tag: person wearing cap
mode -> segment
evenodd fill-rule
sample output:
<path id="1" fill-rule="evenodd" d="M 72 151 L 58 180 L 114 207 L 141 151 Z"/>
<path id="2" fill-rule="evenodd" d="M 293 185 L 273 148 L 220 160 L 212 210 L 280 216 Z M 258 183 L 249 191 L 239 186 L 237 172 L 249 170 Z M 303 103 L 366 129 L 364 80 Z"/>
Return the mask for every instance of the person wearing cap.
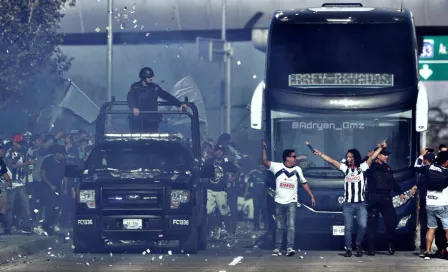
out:
<path id="1" fill-rule="evenodd" d="M 367 170 L 367 205 L 368 217 L 367 226 L 368 246 L 369 248 L 368 255 L 373 256 L 375 255 L 375 242 L 378 226 L 378 222 L 379 212 L 382 215 L 386 229 L 388 248 L 388 252 L 391 256 L 395 253 L 394 244 L 395 232 L 398 222 L 398 220 L 395 209 L 392 202 L 391 191 L 395 191 L 403 200 L 407 199 L 394 177 L 392 168 L 387 164 L 388 158 L 391 153 L 385 148 L 381 150 L 376 159 L 372 164 L 369 170 Z M 374 151 L 374 152 L 378 150 L 378 146 Z"/>
<path id="2" fill-rule="evenodd" d="M 34 162 L 34 164 L 30 164 L 28 168 L 28 181 L 27 186 L 30 197 L 31 206 L 31 210 L 36 210 L 39 212 L 34 213 L 34 217 L 35 225 L 41 231 L 38 225 L 42 215 L 42 202 L 41 189 L 42 185 L 41 182 L 40 169 L 43 161 L 51 152 L 51 147 L 55 145 L 57 141 L 51 137 L 45 142 L 43 136 L 39 134 L 33 134 L 30 139 L 31 145 L 28 150 L 26 156 L 26 162 Z"/>
<path id="3" fill-rule="evenodd" d="M 55 225 L 57 222 L 59 212 L 60 196 L 68 194 L 67 179 L 65 176 L 65 164 L 66 166 L 65 157 L 66 151 L 65 146 L 55 145 L 53 148 L 53 155 L 50 156 L 44 159 L 41 168 L 42 194 L 44 196 L 44 205 L 46 208 L 46 212 L 45 221 L 42 228 L 51 236 L 55 230 Z"/>
<path id="4" fill-rule="evenodd" d="M 235 239 L 234 235 L 235 229 L 232 224 L 231 210 L 228 201 L 228 193 L 227 195 L 228 184 L 232 184 L 237 180 L 240 175 L 240 169 L 234 164 L 224 157 L 224 147 L 219 145 L 215 147 L 213 157 L 205 161 L 204 165 L 213 165 L 215 170 L 215 174 L 213 178 L 210 179 L 206 186 L 207 190 L 207 203 L 206 207 L 208 220 L 208 230 L 213 226 L 222 224 L 215 222 L 209 222 L 214 219 L 213 215 L 217 207 L 219 211 L 228 233 L 228 243 L 234 243 Z"/>
<path id="5" fill-rule="evenodd" d="M 9 170 L 11 173 L 11 178 L 13 181 L 13 188 L 7 189 L 8 199 L 8 209 L 5 222 L 5 233 L 10 235 L 14 223 L 15 211 L 20 209 L 20 211 L 17 217 L 21 221 L 22 233 L 28 234 L 32 234 L 32 223 L 29 199 L 29 196 L 26 188 L 27 178 L 27 170 L 29 166 L 34 164 L 36 161 L 26 161 L 24 151 L 25 142 L 21 134 L 15 134 L 12 138 L 12 147 L 7 151 L 5 156 Z"/>
<path id="6" fill-rule="evenodd" d="M 1 143 L 0 144 L 0 173 L 3 180 L 7 182 L 7 187 L 10 188 L 13 186 L 12 181 L 8 173 L 8 170 L 4 161 L 3 158 L 5 155 L 5 151 L 6 147 Z M 7 212 L 8 201 L 7 194 L 4 187 L 0 188 L 0 215 L 4 216 Z M 3 222 L 3 217 L 2 220 Z"/>
<path id="7" fill-rule="evenodd" d="M 140 81 L 133 83 L 127 95 L 127 102 L 129 107 L 132 111 L 132 113 L 129 117 L 129 124 L 131 133 L 157 133 L 159 124 L 161 120 L 161 115 L 148 115 L 140 116 L 140 111 L 158 111 L 158 99 L 159 97 L 171 104 L 179 107 L 183 110 L 187 109 L 187 105 L 182 103 L 175 97 L 161 88 L 161 87 L 153 82 L 154 73 L 152 69 L 148 67 L 144 67 L 139 72 Z"/>
<path id="8" fill-rule="evenodd" d="M 440 219 L 437 219 L 438 228 L 437 229 L 435 233 L 435 244 L 437 248 L 437 251 L 435 252 L 435 256 L 439 257 L 448 255 L 447 254 L 446 245 L 447 244 L 447 240 L 445 236 L 445 231 L 443 227 L 442 223 Z M 440 144 L 438 147 L 438 152 L 436 153 L 439 153 L 443 151 L 448 151 L 448 146 L 445 144 Z M 437 156 L 435 156 L 436 160 Z M 429 154 L 430 152 L 426 153 Z"/>
<path id="9" fill-rule="evenodd" d="M 421 174 L 418 174 L 417 185 L 412 188 L 411 193 L 413 195 L 418 186 L 419 192 L 419 214 L 420 236 L 420 257 L 424 257 L 426 250 L 426 234 L 428 229 L 427 224 L 426 202 L 427 188 L 426 182 L 425 175 Z M 423 156 L 418 158 L 415 163 L 416 168 L 419 165 L 427 166 L 432 164 L 435 158 L 435 154 L 432 152 L 427 152 L 427 148 L 422 150 Z M 437 240 L 439 240 L 436 235 L 436 246 L 437 244 Z"/>
<path id="10" fill-rule="evenodd" d="M 427 148 L 421 152 L 419 159 L 418 158 L 414 167 L 415 171 L 425 176 L 425 182 L 427 190 L 426 197 L 426 203 L 427 225 L 428 229 L 426 235 L 426 251 L 424 255 L 424 260 L 429 260 L 431 257 L 431 250 L 436 230 L 438 226 L 437 220 L 440 220 L 445 231 L 445 237 L 448 238 L 448 151 L 443 151 L 439 153 L 433 162 L 429 165 L 423 165 L 422 163 L 424 155 L 428 152 Z M 447 259 L 448 255 L 445 249 L 442 258 Z M 443 248 L 447 248 L 446 242 Z"/>

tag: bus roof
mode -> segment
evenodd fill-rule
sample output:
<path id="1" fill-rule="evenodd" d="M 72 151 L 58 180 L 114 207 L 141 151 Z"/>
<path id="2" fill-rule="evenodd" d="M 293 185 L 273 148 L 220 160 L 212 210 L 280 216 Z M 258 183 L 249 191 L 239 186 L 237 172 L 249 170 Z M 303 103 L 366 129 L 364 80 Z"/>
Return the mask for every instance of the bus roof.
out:
<path id="1" fill-rule="evenodd" d="M 347 7 L 340 6 L 336 7 L 321 7 L 300 9 L 294 10 L 295 9 L 287 10 L 277 10 L 272 17 L 272 24 L 293 23 L 373 23 L 388 23 L 409 22 L 411 18 L 411 14 L 409 10 L 405 9 L 392 9 L 368 7 Z"/>

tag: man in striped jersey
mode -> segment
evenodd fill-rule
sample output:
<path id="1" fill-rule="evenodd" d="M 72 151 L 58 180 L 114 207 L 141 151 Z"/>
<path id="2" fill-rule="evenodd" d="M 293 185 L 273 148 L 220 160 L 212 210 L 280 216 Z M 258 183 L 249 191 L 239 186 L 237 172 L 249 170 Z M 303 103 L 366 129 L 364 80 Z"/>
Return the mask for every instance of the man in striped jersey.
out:
<path id="1" fill-rule="evenodd" d="M 282 256 L 281 251 L 285 229 L 287 231 L 287 255 L 292 257 L 295 253 L 294 247 L 295 233 L 295 225 L 296 211 L 298 200 L 298 189 L 299 181 L 301 182 L 304 189 L 310 196 L 312 205 L 315 206 L 315 199 L 312 193 L 300 167 L 296 165 L 296 155 L 294 149 L 288 149 L 283 151 L 283 163 L 277 162 L 272 162 L 267 159 L 267 153 L 264 141 L 262 141 L 262 163 L 275 175 L 276 181 L 275 201 L 276 205 L 275 210 L 276 224 L 277 224 L 275 248 L 272 255 Z"/>
<path id="2" fill-rule="evenodd" d="M 357 257 L 361 257 L 363 253 L 361 245 L 364 237 L 367 223 L 367 214 L 365 198 L 366 179 L 364 174 L 369 168 L 372 163 L 383 149 L 387 147 L 386 141 L 383 141 L 379 146 L 379 148 L 365 162 L 361 163 L 362 157 L 357 149 L 351 149 L 346 152 L 346 162 L 342 163 L 315 149 L 313 153 L 331 164 L 344 173 L 345 177 L 344 186 L 344 200 L 343 209 L 345 230 L 344 231 L 346 254 L 345 252 L 345 257 L 352 257 L 352 239 L 353 219 L 356 215 L 358 225 L 356 243 Z"/>

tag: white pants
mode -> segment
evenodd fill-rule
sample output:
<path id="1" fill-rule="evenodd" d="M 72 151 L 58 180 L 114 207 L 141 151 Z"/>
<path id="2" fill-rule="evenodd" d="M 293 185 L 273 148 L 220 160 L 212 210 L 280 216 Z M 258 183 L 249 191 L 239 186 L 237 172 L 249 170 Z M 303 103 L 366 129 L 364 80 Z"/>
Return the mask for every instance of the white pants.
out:
<path id="1" fill-rule="evenodd" d="M 217 206 L 219 211 L 221 215 L 222 216 L 229 216 L 230 214 L 230 208 L 228 204 L 227 193 L 228 192 L 222 191 L 213 191 L 209 189 L 207 191 L 207 204 L 206 208 L 207 210 L 207 214 L 212 214 L 215 210 Z"/>

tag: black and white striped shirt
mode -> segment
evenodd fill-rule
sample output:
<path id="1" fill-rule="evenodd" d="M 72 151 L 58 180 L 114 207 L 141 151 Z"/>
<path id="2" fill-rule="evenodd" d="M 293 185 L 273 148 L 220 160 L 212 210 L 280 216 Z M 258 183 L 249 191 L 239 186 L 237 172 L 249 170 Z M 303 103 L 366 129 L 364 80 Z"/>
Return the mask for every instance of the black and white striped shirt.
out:
<path id="1" fill-rule="evenodd" d="M 366 181 L 365 172 L 369 169 L 369 165 L 364 161 L 358 168 L 350 168 L 345 164 L 341 164 L 339 170 L 345 174 L 344 189 L 344 202 L 353 203 L 360 203 L 365 201 L 365 192 L 367 183 Z"/>

